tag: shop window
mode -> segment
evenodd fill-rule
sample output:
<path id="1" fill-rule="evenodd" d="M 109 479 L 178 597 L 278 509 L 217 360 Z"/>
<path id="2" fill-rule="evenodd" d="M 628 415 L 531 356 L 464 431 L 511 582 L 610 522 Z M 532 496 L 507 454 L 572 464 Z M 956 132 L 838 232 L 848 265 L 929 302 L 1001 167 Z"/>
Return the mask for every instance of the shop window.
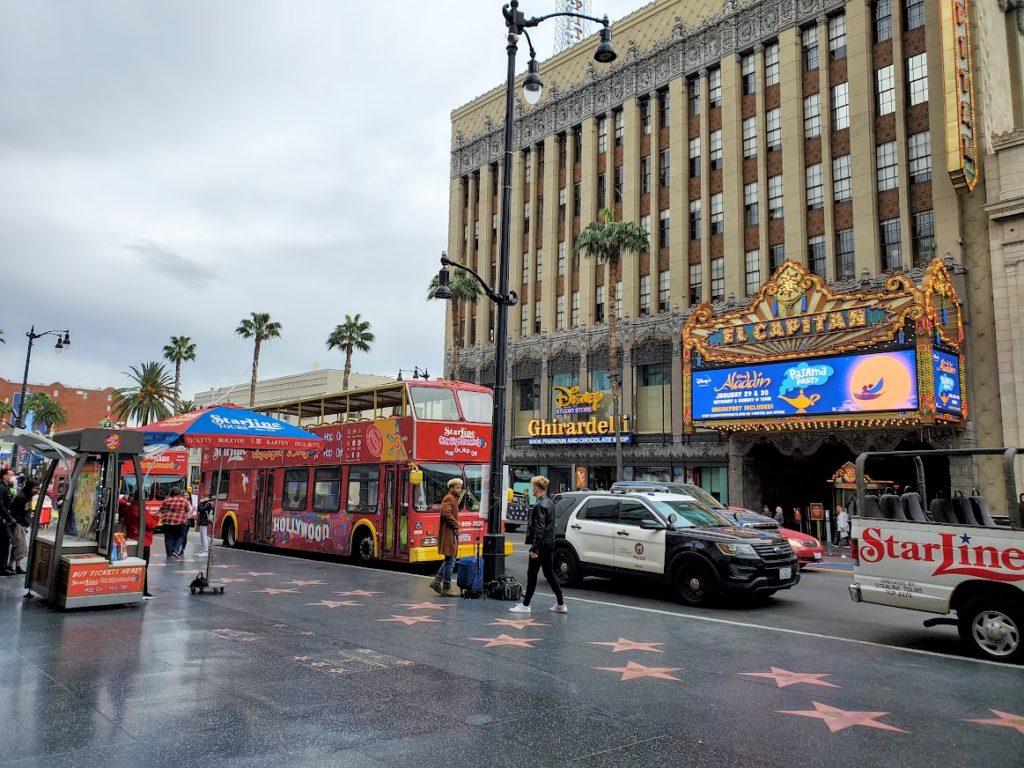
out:
<path id="1" fill-rule="evenodd" d="M 634 404 L 634 427 L 637 432 L 646 434 L 671 433 L 671 364 L 667 362 L 659 362 L 650 364 L 637 366 L 635 370 Z"/>
<path id="2" fill-rule="evenodd" d="M 331 513 L 336 512 L 340 509 L 341 489 L 341 466 L 335 467 L 319 467 L 315 469 L 314 478 L 313 511 L 320 513 Z"/>
<path id="3" fill-rule="evenodd" d="M 515 380 L 514 397 L 514 434 L 518 437 L 525 437 L 528 433 L 528 422 L 536 417 L 540 410 L 540 380 L 536 378 Z"/>
<path id="4" fill-rule="evenodd" d="M 349 470 L 348 483 L 347 512 L 364 512 L 375 513 L 378 508 L 378 494 L 379 470 L 376 465 L 353 465 Z"/>
<path id="5" fill-rule="evenodd" d="M 578 372 L 573 372 L 569 373 L 552 374 L 549 381 L 551 388 L 551 412 L 553 416 L 555 412 L 554 402 L 557 395 L 557 388 L 564 388 L 569 389 L 579 386 L 580 381 Z"/>
<path id="6" fill-rule="evenodd" d="M 611 383 L 608 369 L 590 371 L 589 391 L 594 392 L 601 392 L 605 395 L 595 412 L 598 418 L 606 418 L 612 414 L 612 410 Z"/>
<path id="7" fill-rule="evenodd" d="M 309 468 L 294 468 L 285 470 L 283 486 L 282 509 L 289 511 L 305 511 L 307 506 Z"/>

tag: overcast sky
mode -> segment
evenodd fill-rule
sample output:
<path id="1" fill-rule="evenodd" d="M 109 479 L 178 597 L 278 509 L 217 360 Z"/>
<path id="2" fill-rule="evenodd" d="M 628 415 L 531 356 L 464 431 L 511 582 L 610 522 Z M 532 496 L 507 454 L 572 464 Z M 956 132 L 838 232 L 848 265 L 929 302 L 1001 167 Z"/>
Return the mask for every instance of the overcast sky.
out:
<path id="1" fill-rule="evenodd" d="M 399 367 L 441 369 L 444 307 L 423 298 L 441 250 L 446 247 L 451 110 L 497 84 L 505 72 L 501 3 L 491 0 L 438 0 L 426 5 L 404 0 L 122 0 L 0 0 L 0 324 L 8 343 L 0 346 L 0 377 L 21 380 L 27 329 L 71 328 L 73 344 L 59 355 L 48 342 L 36 344 L 30 380 L 92 386 L 124 386 L 127 366 L 158 358 L 170 334 L 189 335 L 198 343 L 198 361 L 185 367 L 183 393 L 248 380 L 252 347 L 232 333 L 249 311 L 267 311 L 284 326 L 282 339 L 264 348 L 261 377 L 341 365 L 341 355 L 324 347 L 324 339 L 345 314 L 363 313 L 378 335 L 373 353 L 355 358 L 355 369 L 393 375 Z M 595 0 L 594 10 L 618 18 L 642 4 L 641 0 Z M 552 52 L 553 21 L 533 38 L 543 58 Z M 552 10 L 556 0 L 525 0 L 523 9 L 535 15 Z"/>

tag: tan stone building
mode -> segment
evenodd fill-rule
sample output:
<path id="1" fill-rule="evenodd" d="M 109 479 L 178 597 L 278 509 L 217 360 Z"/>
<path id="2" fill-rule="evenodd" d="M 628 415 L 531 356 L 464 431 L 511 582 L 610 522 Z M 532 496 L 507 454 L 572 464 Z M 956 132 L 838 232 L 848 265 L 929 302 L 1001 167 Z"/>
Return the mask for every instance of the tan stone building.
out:
<path id="1" fill-rule="evenodd" d="M 966 314 L 965 354 L 970 418 L 965 430 L 935 434 L 797 434 L 762 436 L 769 448 L 790 460 L 837 440 L 836 455 L 903 443 L 1001 445 L 1005 407 L 999 382 L 986 161 L 977 155 L 992 151 L 992 134 L 1012 130 L 1020 110 L 1020 50 L 1012 51 L 1013 22 L 995 1 L 974 5 L 962 0 L 764 0 L 742 3 L 712 0 L 656 0 L 612 25 L 620 58 L 609 67 L 592 63 L 593 38 L 541 63 L 545 94 L 535 108 L 517 103 L 511 213 L 510 284 L 522 300 L 510 310 L 509 462 L 526 473 L 544 468 L 564 486 L 575 481 L 582 466 L 591 486 L 609 481 L 610 446 L 530 446 L 528 422 L 553 415 L 556 387 L 608 390 L 606 314 L 614 310 L 622 320 L 623 409 L 633 418 L 634 444 L 627 448 L 627 476 L 692 478 L 731 502 L 760 507 L 744 480 L 763 445 L 716 431 L 684 435 L 679 332 L 693 308 L 705 301 L 720 309 L 744 304 L 787 258 L 823 277 L 838 292 L 882 286 L 886 272 L 901 271 L 917 282 L 930 258 L 946 257 L 956 277 Z M 488 276 L 495 273 L 498 248 L 503 87 L 454 110 L 448 253 Z M 649 251 L 624 258 L 619 285 L 607 287 L 603 267 L 573 254 L 574 237 L 605 207 L 644 226 L 652 237 Z M 481 300 L 466 316 L 460 378 L 493 384 L 493 307 Z M 970 13 L 973 58 L 962 63 L 973 75 L 974 104 L 961 111 L 956 72 L 955 13 Z M 996 483 L 997 476 L 973 466 L 965 483 Z M 962 144 L 957 116 L 970 123 L 975 135 Z M 1020 318 L 1003 324 L 1005 338 L 1020 330 Z M 1018 388 L 1024 364 L 1014 361 Z"/>

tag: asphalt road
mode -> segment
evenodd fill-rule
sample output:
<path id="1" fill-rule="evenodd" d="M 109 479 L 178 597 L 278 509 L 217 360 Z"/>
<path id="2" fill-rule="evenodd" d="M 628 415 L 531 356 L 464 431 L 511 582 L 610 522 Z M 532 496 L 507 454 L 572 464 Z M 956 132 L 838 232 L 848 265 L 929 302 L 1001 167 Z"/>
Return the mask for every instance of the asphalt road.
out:
<path id="1" fill-rule="evenodd" d="M 623 605 L 773 628 L 927 651 L 963 655 L 955 627 L 947 626 L 924 628 L 923 621 L 933 615 L 868 604 L 857 604 L 850 599 L 847 587 L 851 580 L 850 573 L 833 573 L 811 567 L 804 569 L 799 585 L 792 589 L 781 591 L 768 601 L 724 600 L 712 607 L 694 608 L 677 603 L 671 590 L 646 580 L 624 578 L 615 580 L 589 577 L 578 587 L 564 590 L 569 598 Z M 527 561 L 523 534 L 509 534 L 517 553 L 507 561 L 507 571 L 525 586 Z M 538 594 L 551 595 L 541 575 Z"/>

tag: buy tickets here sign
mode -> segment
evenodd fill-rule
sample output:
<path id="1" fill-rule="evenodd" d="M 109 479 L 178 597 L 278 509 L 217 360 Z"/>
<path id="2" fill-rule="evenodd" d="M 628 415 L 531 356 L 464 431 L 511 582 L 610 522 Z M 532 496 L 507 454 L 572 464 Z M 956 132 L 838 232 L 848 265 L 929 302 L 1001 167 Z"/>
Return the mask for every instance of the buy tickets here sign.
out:
<path id="1" fill-rule="evenodd" d="M 143 584 L 144 566 L 123 566 L 113 567 L 106 563 L 91 563 L 89 564 L 71 564 L 68 579 L 67 597 L 74 597 L 141 592 Z"/>

